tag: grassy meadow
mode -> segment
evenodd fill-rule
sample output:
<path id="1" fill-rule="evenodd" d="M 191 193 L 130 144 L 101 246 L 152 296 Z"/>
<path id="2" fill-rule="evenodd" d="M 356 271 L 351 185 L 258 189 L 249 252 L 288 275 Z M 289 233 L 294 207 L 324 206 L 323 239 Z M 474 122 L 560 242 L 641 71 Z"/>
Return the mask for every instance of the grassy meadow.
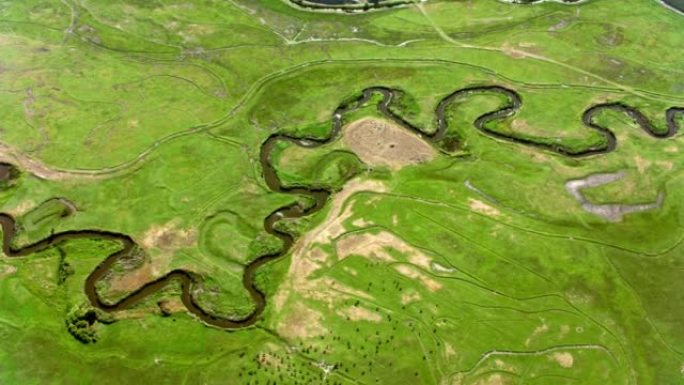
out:
<path id="1" fill-rule="evenodd" d="M 325 208 L 314 215 L 281 224 L 299 234 L 290 254 L 259 269 L 255 280 L 268 297 L 266 311 L 255 325 L 235 331 L 208 327 L 184 310 L 176 284 L 94 326 L 97 343 L 81 344 L 67 330 L 68 316 L 88 306 L 83 287 L 89 273 L 119 246 L 115 242 L 75 239 L 23 258 L 0 257 L 0 384 L 231 384 L 664 385 L 684 383 L 684 244 L 684 164 L 681 132 L 668 139 L 653 139 L 623 113 L 603 112 L 596 120 L 613 131 L 619 141 L 615 152 L 577 159 L 487 136 L 472 126 L 476 118 L 501 106 L 505 99 L 484 93 L 456 102 L 447 109 L 449 132 L 460 140 L 457 152 L 437 154 L 432 161 L 393 169 L 367 166 L 341 139 L 312 150 L 284 144 L 273 153 L 278 176 L 288 185 L 325 186 L 335 191 Z M 264 182 L 259 157 L 261 143 L 274 133 L 326 137 L 336 108 L 370 86 L 384 86 L 402 91 L 392 110 L 427 133 L 436 128 L 435 108 L 441 99 L 464 87 L 498 85 L 518 91 L 524 103 L 518 114 L 491 124 L 496 131 L 582 149 L 601 142 L 602 137 L 581 122 L 583 112 L 596 103 L 621 102 L 637 108 L 663 130 L 667 108 L 684 105 L 684 18 L 653 0 L 591 0 L 573 5 L 548 2 L 518 6 L 494 0 L 430 0 L 396 8 L 353 14 L 308 11 L 283 0 L 124 0 L 0 1 L 0 160 L 19 166 L 19 179 L 0 188 L 0 210 L 17 218 L 17 248 L 65 230 L 100 229 L 130 235 L 139 245 L 135 255 L 117 264 L 97 288 L 105 299 L 115 300 L 176 268 L 194 272 L 202 282 L 193 294 L 202 307 L 224 317 L 242 318 L 255 308 L 241 281 L 246 264 L 281 245 L 263 229 L 263 219 L 278 208 L 307 198 L 271 192 Z M 582 191 L 590 202 L 636 204 L 666 196 L 660 209 L 627 215 L 617 224 L 585 211 L 564 187 L 567 180 L 624 170 L 624 179 Z M 345 123 L 379 115 L 374 101 L 342 118 Z M 684 129 L 684 113 L 674 119 Z"/>

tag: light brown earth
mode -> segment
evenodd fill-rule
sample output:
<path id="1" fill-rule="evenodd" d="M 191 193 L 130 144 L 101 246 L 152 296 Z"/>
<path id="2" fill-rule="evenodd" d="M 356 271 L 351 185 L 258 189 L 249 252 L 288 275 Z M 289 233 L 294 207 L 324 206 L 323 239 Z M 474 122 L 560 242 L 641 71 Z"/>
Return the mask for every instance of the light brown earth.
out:
<path id="1" fill-rule="evenodd" d="M 279 334 L 287 338 L 299 338 L 304 339 L 318 336 L 326 334 L 327 330 L 321 324 L 322 317 L 321 313 L 306 306 L 301 303 L 296 303 L 287 315 L 277 326 Z"/>
<path id="2" fill-rule="evenodd" d="M 140 242 L 140 246 L 145 250 L 152 255 L 151 262 L 147 261 L 140 267 L 123 275 L 113 277 L 109 284 L 112 291 L 128 292 L 136 289 L 159 276 L 168 270 L 174 255 L 177 250 L 195 245 L 197 238 L 197 232 L 193 229 L 178 229 L 173 221 L 160 226 L 153 226 L 148 229 L 143 236 Z"/>
<path id="3" fill-rule="evenodd" d="M 348 317 L 351 321 L 360 321 L 381 322 L 383 318 L 380 314 L 372 311 L 360 306 L 352 306 L 339 310 L 338 314 L 344 317 Z"/>
<path id="4" fill-rule="evenodd" d="M 99 174 L 96 172 L 81 172 L 66 170 L 61 170 L 53 168 L 34 158 L 21 152 L 6 144 L 0 142 L 0 161 L 13 164 L 20 169 L 29 173 L 41 179 L 57 181 L 75 179 L 101 179 L 110 175 Z"/>
<path id="5" fill-rule="evenodd" d="M 160 226 L 152 226 L 146 231 L 140 244 L 144 249 L 148 250 L 156 248 L 165 251 L 174 251 L 183 247 L 189 247 L 195 245 L 197 241 L 197 233 L 196 229 L 181 229 L 177 228 L 175 221 L 172 221 Z"/>
<path id="6" fill-rule="evenodd" d="M 404 305 L 408 304 L 412 302 L 417 301 L 421 299 L 421 295 L 417 292 L 412 292 L 410 293 L 403 293 L 401 296 L 401 303 Z"/>
<path id="7" fill-rule="evenodd" d="M 36 203 L 34 201 L 30 200 L 23 200 L 25 201 L 21 201 L 18 205 L 13 208 L 12 208 L 5 211 L 16 218 L 26 213 L 31 209 L 35 207 L 36 207 Z"/>
<path id="8" fill-rule="evenodd" d="M 6 265 L 1 267 L 0 268 L 0 277 L 5 277 L 13 274 L 16 273 L 17 269 L 17 267 L 12 265 Z"/>
<path id="9" fill-rule="evenodd" d="M 340 238 L 336 243 L 336 249 L 339 260 L 342 260 L 351 255 L 359 255 L 375 259 L 386 262 L 391 262 L 395 260 L 388 252 L 386 248 L 393 240 L 385 235 L 392 235 L 386 232 L 378 234 L 365 233 L 361 234 L 354 234 Z"/>
<path id="10" fill-rule="evenodd" d="M 427 288 L 431 291 L 436 291 L 442 288 L 442 284 L 431 278 L 417 269 L 413 266 L 409 265 L 398 265 L 394 267 L 398 272 L 407 277 L 412 279 L 416 279 L 420 281 Z"/>
<path id="11" fill-rule="evenodd" d="M 345 208 L 345 204 L 356 192 L 367 191 L 383 192 L 387 190 L 381 182 L 369 180 L 352 180 L 345 185 L 342 191 L 335 195 L 330 204 L 330 210 L 327 216 L 319 225 L 297 241 L 293 247 L 292 260 L 287 276 L 274 298 L 274 304 L 277 311 L 282 310 L 289 297 L 295 292 L 305 297 L 327 302 L 330 307 L 338 300 L 352 296 L 358 297 L 360 293 L 351 288 L 342 285 L 330 279 L 322 278 L 311 280 L 310 275 L 321 267 L 333 262 L 329 255 L 317 245 L 330 244 L 333 238 L 337 238 L 346 231 L 342 223 L 353 216 L 351 201 Z"/>
<path id="12" fill-rule="evenodd" d="M 529 347 L 530 343 L 537 337 L 542 334 L 548 331 L 549 329 L 548 325 L 544 322 L 543 324 L 535 328 L 535 329 L 531 335 L 526 339 L 525 344 L 526 347 Z"/>
<path id="13" fill-rule="evenodd" d="M 432 146 L 409 131 L 395 124 L 383 120 L 366 118 L 354 122 L 342 128 L 343 142 L 365 163 L 371 166 L 386 166 L 392 169 L 399 169 L 405 166 L 430 161 L 435 157 L 436 152 Z"/>
<path id="14" fill-rule="evenodd" d="M 444 344 L 445 356 L 448 359 L 452 357 L 456 356 L 456 352 L 452 345 L 448 342 Z"/>
<path id="15" fill-rule="evenodd" d="M 573 366 L 574 362 L 574 358 L 572 354 L 568 352 L 556 352 L 550 357 L 554 360 L 561 366 L 564 368 L 570 368 Z"/>
<path id="16" fill-rule="evenodd" d="M 185 306 L 180 298 L 172 298 L 164 300 L 159 303 L 160 310 L 167 314 L 176 313 L 182 312 L 186 310 Z"/>
<path id="17" fill-rule="evenodd" d="M 501 215 L 501 212 L 497 209 L 477 199 L 469 198 L 469 205 L 470 209 L 476 212 L 492 217 L 497 217 Z"/>
<path id="18" fill-rule="evenodd" d="M 431 268 L 432 259 L 420 250 L 414 247 L 395 235 L 387 231 L 383 231 L 376 234 L 369 233 L 353 234 L 340 238 L 336 243 L 336 250 L 339 258 L 343 259 L 353 254 L 378 259 L 387 262 L 391 262 L 396 259 L 389 254 L 388 249 L 393 249 L 399 252 L 406 257 L 409 262 L 426 270 Z"/>

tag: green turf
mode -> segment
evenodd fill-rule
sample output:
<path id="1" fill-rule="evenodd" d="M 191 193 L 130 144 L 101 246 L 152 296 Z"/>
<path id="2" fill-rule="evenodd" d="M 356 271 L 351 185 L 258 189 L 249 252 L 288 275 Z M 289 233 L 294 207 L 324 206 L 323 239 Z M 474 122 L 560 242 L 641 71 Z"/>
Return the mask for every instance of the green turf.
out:
<path id="1" fill-rule="evenodd" d="M 479 384 L 607 384 L 670 385 L 684 382 L 682 199 L 684 195 L 681 133 L 667 139 L 652 139 L 624 115 L 605 111 L 596 120 L 617 134 L 616 152 L 577 159 L 487 136 L 473 127 L 473 120 L 505 102 L 499 95 L 483 94 L 465 98 L 447 109 L 449 134 L 459 140 L 458 150 L 400 170 L 369 167 L 340 140 L 312 150 L 289 144 L 278 147 L 273 160 L 279 176 L 288 185 L 324 186 L 336 191 L 327 206 L 315 216 L 279 223 L 301 238 L 288 255 L 259 269 L 255 282 L 267 294 L 267 308 L 258 324 L 234 332 L 208 327 L 182 310 L 177 284 L 87 329 L 97 342 L 80 343 L 68 325 L 90 308 L 83 289 L 86 276 L 118 247 L 113 241 L 73 240 L 25 258 L 0 257 L 0 384 Z M 581 123 L 582 112 L 596 103 L 621 102 L 638 108 L 663 131 L 665 109 L 684 105 L 684 18 L 653 0 L 590 0 L 578 5 L 557 4 L 514 5 L 492 0 L 430 0 L 403 7 L 356 14 L 305 11 L 282 0 L 214 0 L 195 2 L 173 0 L 67 1 L 28 0 L 0 2 L 0 155 L 22 171 L 15 183 L 0 185 L 0 209 L 18 218 L 17 247 L 65 230 L 100 229 L 130 235 L 141 247 L 131 259 L 120 261 L 99 287 L 104 299 L 115 300 L 175 268 L 194 272 L 201 283 L 194 294 L 202 308 L 223 316 L 244 317 L 254 306 L 242 285 L 243 268 L 260 255 L 279 248 L 279 240 L 263 231 L 263 219 L 277 208 L 305 198 L 269 192 L 258 160 L 261 142 L 274 133 L 327 137 L 335 108 L 356 98 L 365 87 L 384 86 L 401 91 L 391 110 L 427 133 L 436 129 L 436 103 L 459 88 L 497 84 L 517 91 L 524 102 L 516 116 L 488 125 L 494 131 L 578 150 L 602 142 L 602 137 Z M 625 171 L 623 180 L 582 191 L 592 203 L 644 203 L 664 194 L 664 205 L 658 210 L 628 215 L 616 224 L 589 213 L 565 190 L 565 182 L 595 173 Z M 346 124 L 362 117 L 378 117 L 377 98 L 342 118 Z"/>

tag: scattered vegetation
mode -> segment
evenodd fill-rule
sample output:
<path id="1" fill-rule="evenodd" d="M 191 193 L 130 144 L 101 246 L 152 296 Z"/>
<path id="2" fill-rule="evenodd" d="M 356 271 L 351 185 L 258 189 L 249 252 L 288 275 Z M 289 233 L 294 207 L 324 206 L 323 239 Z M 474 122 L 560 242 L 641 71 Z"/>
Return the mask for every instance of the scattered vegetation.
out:
<path id="1" fill-rule="evenodd" d="M 367 167 L 341 140 L 313 150 L 283 145 L 274 156 L 278 174 L 287 184 L 327 186 L 336 190 L 324 210 L 311 217 L 278 224 L 300 237 L 289 256 L 258 269 L 255 280 L 269 301 L 263 318 L 251 328 L 229 332 L 209 327 L 184 312 L 178 285 L 171 285 L 125 312 L 107 314 L 88 306 L 82 285 L 94 268 L 121 245 L 97 240 L 72 240 L 24 258 L 0 258 L 0 382 L 12 384 L 46 383 L 369 384 L 675 384 L 681 382 L 684 308 L 673 306 L 682 300 L 680 210 L 682 187 L 681 133 L 665 140 L 649 137 L 624 115 L 606 112 L 596 120 L 616 133 L 619 148 L 613 153 L 578 160 L 486 136 L 473 127 L 473 120 L 503 103 L 498 95 L 472 95 L 448 107 L 449 132 L 434 160 L 397 169 Z M 519 92 L 524 106 L 514 117 L 493 123 L 490 129 L 576 149 L 597 144 L 602 139 L 580 121 L 583 111 L 596 103 L 621 102 L 638 108 L 662 130 L 666 108 L 684 105 L 681 16 L 650 0 L 590 1 L 571 6 L 549 1 L 523 7 L 496 1 L 429 1 L 365 13 L 312 12 L 279 0 L 121 2 L 26 0 L 0 5 L 0 161 L 25 165 L 0 182 L 0 206 L 18 219 L 20 246 L 64 230 L 101 229 L 130 235 L 142 248 L 129 260 L 122 261 L 99 289 L 111 301 L 148 280 L 178 268 L 192 270 L 201 284 L 195 295 L 199 305 L 220 314 L 247 315 L 254 304 L 242 284 L 243 267 L 260 254 L 278 249 L 280 240 L 263 232 L 263 219 L 278 207 L 306 199 L 268 192 L 259 169 L 260 144 L 273 133 L 326 137 L 337 106 L 352 103 L 363 89 L 374 85 L 403 90 L 390 109 L 426 132 L 434 131 L 437 102 L 462 87 L 498 84 Z M 614 224 L 585 211 L 564 188 L 566 180 L 625 170 L 623 180 L 585 192 L 589 201 L 604 203 L 638 203 L 666 192 L 661 209 L 627 215 Z M 378 116 L 374 101 L 344 117 L 344 124 Z M 345 196 L 348 185 L 363 186 Z"/>

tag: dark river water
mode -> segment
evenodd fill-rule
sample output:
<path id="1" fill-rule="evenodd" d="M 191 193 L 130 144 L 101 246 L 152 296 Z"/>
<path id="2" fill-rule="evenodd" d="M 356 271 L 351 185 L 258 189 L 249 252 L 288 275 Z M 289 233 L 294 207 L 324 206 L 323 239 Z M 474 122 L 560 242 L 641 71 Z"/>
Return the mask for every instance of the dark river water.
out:
<path id="1" fill-rule="evenodd" d="M 296 3 L 306 3 L 310 5 L 323 7 L 330 6 L 340 6 L 347 5 L 345 6 L 358 5 L 364 3 L 357 0 L 305 0 L 307 1 L 299 0 L 290 0 Z M 684 12 L 684 0 L 662 0 L 662 2 L 677 10 Z M 370 5 L 376 7 L 381 5 L 384 3 L 389 3 L 391 0 L 369 0 Z M 517 2 L 522 4 L 539 2 L 542 0 L 518 0 Z M 565 0 L 566 3 L 573 3 L 578 2 L 581 0 Z"/>
<path id="2" fill-rule="evenodd" d="M 684 12 L 684 0 L 663 0 L 663 2 L 673 8 L 682 12 Z"/>

